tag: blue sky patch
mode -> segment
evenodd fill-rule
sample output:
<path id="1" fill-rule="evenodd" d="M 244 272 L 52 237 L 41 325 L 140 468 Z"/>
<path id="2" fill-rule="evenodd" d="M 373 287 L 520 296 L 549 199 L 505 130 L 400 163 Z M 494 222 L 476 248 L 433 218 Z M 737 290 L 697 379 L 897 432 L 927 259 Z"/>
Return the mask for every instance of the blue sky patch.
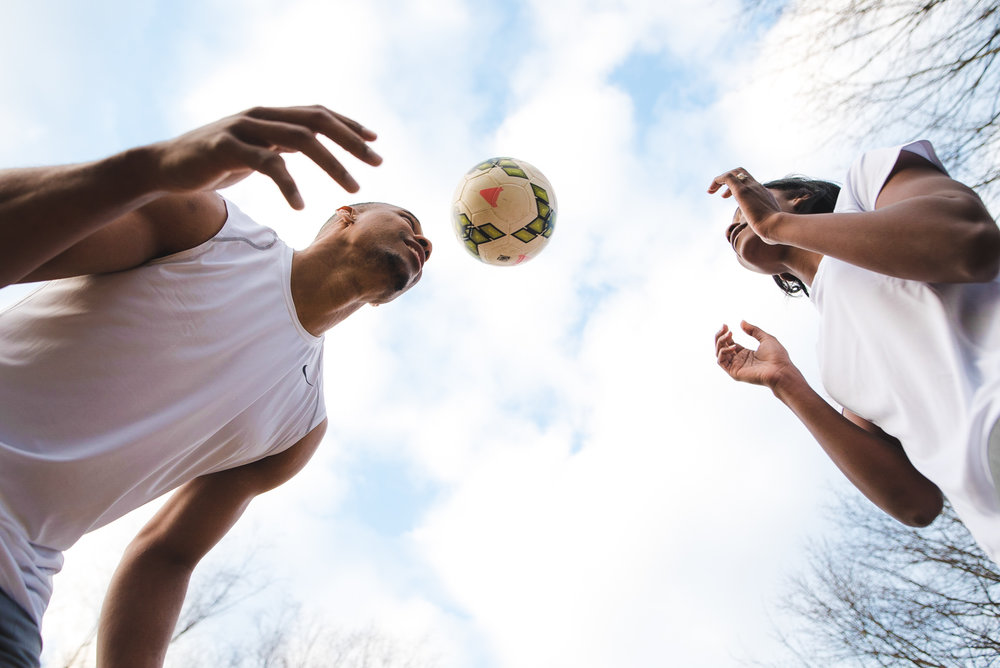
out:
<path id="1" fill-rule="evenodd" d="M 349 473 L 350 490 L 343 503 L 341 512 L 381 535 L 388 536 L 399 536 L 414 528 L 422 515 L 436 498 L 436 488 L 429 482 L 416 479 L 406 462 L 400 459 L 390 459 L 373 455 L 364 455 L 351 466 Z"/>

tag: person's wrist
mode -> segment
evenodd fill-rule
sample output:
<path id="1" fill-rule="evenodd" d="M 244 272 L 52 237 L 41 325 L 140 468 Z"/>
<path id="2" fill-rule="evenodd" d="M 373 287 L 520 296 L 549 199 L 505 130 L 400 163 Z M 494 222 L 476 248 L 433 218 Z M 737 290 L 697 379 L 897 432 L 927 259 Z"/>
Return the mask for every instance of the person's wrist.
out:
<path id="1" fill-rule="evenodd" d="M 135 197 L 141 198 L 160 195 L 168 190 L 168 185 L 163 182 L 156 145 L 150 145 L 128 149 L 110 158 L 112 162 L 111 169 L 115 172 L 113 181 L 122 192 L 126 192 Z"/>
<path id="2" fill-rule="evenodd" d="M 790 396 L 801 391 L 806 384 L 805 380 L 800 371 L 793 364 L 788 364 L 773 375 L 768 386 L 777 398 L 783 401 Z"/>
<path id="3" fill-rule="evenodd" d="M 784 234 L 789 226 L 790 218 L 786 212 L 779 211 L 773 213 L 767 217 L 762 225 L 760 225 L 759 235 L 766 243 L 773 244 L 785 243 Z"/>

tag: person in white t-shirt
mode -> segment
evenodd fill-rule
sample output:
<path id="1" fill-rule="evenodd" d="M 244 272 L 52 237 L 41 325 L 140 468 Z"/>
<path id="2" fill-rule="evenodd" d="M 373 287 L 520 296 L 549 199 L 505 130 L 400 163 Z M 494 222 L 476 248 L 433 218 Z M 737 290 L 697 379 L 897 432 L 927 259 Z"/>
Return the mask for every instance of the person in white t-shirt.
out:
<path id="1" fill-rule="evenodd" d="M 750 270 L 773 275 L 786 292 L 809 294 L 822 316 L 818 349 L 822 384 L 839 412 L 810 387 L 777 339 L 744 320 L 741 329 L 760 343 L 756 350 L 739 345 L 726 324 L 714 337 L 718 364 L 735 380 L 767 386 L 798 417 L 848 479 L 875 504 L 906 525 L 926 526 L 938 516 L 945 496 L 988 555 L 1000 564 L 1000 430 L 994 433 L 1000 412 L 1000 230 L 976 192 L 951 178 L 926 140 L 864 153 L 850 169 L 842 189 L 828 182 L 792 178 L 761 184 L 740 167 L 714 178 L 708 192 L 734 197 L 739 207 L 725 233 L 740 262 Z"/>
<path id="2" fill-rule="evenodd" d="M 174 488 L 176 492 L 127 548 L 106 596 L 99 625 L 98 661 L 102 668 L 161 666 L 195 564 L 223 537 L 254 497 L 288 480 L 308 462 L 326 430 L 322 388 L 322 334 L 366 304 L 388 303 L 417 283 L 432 249 L 415 216 L 403 208 L 377 202 L 341 207 L 304 250 L 294 251 L 214 191 L 258 171 L 272 178 L 293 208 L 303 208 L 302 200 L 280 154 L 301 151 L 351 193 L 359 186 L 317 136 L 322 134 L 363 161 L 376 166 L 382 159 L 367 146 L 376 135 L 348 117 L 317 107 L 255 108 L 164 142 L 132 149 L 92 163 L 0 171 L 0 287 L 17 282 L 48 281 L 41 289 L 0 314 L 0 664 L 6 667 L 38 666 L 41 649 L 39 627 L 64 550 L 85 533 Z"/>

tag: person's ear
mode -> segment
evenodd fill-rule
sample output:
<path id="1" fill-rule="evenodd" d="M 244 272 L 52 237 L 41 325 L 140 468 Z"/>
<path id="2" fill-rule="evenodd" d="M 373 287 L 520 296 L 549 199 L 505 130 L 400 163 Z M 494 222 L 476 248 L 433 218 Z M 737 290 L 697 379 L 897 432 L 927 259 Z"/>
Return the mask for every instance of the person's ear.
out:
<path id="1" fill-rule="evenodd" d="M 338 208 L 337 213 L 343 220 L 349 224 L 355 223 L 357 218 L 357 211 L 353 207 L 344 205 Z"/>
<path id="2" fill-rule="evenodd" d="M 809 194 L 802 194 L 792 199 L 791 203 L 793 210 L 797 213 L 801 212 L 803 207 L 813 197 Z"/>

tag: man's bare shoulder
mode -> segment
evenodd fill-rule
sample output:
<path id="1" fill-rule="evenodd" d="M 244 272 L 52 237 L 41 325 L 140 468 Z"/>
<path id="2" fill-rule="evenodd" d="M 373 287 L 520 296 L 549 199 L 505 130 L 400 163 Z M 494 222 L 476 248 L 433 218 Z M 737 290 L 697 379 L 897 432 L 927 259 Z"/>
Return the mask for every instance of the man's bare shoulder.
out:
<path id="1" fill-rule="evenodd" d="M 214 192 L 202 192 L 161 197 L 138 210 L 135 215 L 142 218 L 156 240 L 157 258 L 192 248 L 212 238 L 224 225 L 228 217 L 226 204 L 222 197 Z"/>

